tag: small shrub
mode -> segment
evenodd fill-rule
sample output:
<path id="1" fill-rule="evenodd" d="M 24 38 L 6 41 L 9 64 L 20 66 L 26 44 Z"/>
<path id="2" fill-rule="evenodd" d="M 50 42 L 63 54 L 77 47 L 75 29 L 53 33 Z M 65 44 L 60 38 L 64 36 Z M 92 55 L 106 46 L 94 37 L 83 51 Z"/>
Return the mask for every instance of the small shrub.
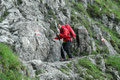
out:
<path id="1" fill-rule="evenodd" d="M 67 65 L 68 68 L 72 69 L 72 66 L 69 62 Z"/>
<path id="2" fill-rule="evenodd" d="M 57 29 L 55 23 L 52 22 L 50 25 L 50 29 L 51 29 L 56 33 L 57 33 Z"/>
<path id="3" fill-rule="evenodd" d="M 103 46 L 101 50 L 100 48 L 100 53 L 110 54 L 109 53 L 109 51 L 107 47 L 105 46 Z"/>
<path id="4" fill-rule="evenodd" d="M 82 71 L 79 64 L 76 64 L 77 72 L 80 73 Z"/>
<path id="5" fill-rule="evenodd" d="M 22 0 L 17 0 L 17 4 L 19 5 L 23 3 Z"/>
<path id="6" fill-rule="evenodd" d="M 91 17 L 96 18 L 101 18 L 102 16 L 102 14 L 98 5 L 94 4 L 90 5 L 89 3 L 87 10 L 87 11 Z"/>
<path id="7" fill-rule="evenodd" d="M 84 52 L 86 51 L 82 52 L 80 52 L 80 55 L 85 56 L 89 55 L 89 52 L 88 51 Z"/>
<path id="8" fill-rule="evenodd" d="M 2 22 L 4 20 L 3 17 L 0 17 L 0 22 Z"/>
<path id="9" fill-rule="evenodd" d="M 2 14 L 0 18 L 0 22 L 2 22 L 9 13 L 10 12 L 5 11 L 4 14 Z"/>
<path id="10" fill-rule="evenodd" d="M 6 10 L 2 16 L 5 17 L 10 13 L 8 12 Z"/>
<path id="11" fill-rule="evenodd" d="M 118 47 L 120 50 L 120 44 L 119 42 Z"/>
<path id="12" fill-rule="evenodd" d="M 39 70 L 38 70 L 35 72 L 37 76 L 38 75 L 43 73 L 45 72 L 41 69 Z"/>
<path id="13" fill-rule="evenodd" d="M 110 40 L 111 45 L 114 47 L 115 47 L 115 41 L 114 40 Z"/>
<path id="14" fill-rule="evenodd" d="M 96 51 L 92 50 L 91 54 L 96 55 L 98 53 Z"/>
<path id="15" fill-rule="evenodd" d="M 67 75 L 69 75 L 69 69 L 67 67 L 63 66 L 60 68 L 59 69 L 59 70 Z"/>

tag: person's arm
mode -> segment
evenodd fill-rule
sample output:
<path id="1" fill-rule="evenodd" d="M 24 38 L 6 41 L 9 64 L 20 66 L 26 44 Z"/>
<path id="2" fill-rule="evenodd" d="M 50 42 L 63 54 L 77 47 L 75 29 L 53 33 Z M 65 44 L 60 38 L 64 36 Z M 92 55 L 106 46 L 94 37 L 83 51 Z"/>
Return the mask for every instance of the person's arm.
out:
<path id="1" fill-rule="evenodd" d="M 55 37 L 53 38 L 58 40 L 58 37 Z"/>
<path id="2" fill-rule="evenodd" d="M 59 40 L 57 39 L 62 39 L 62 36 L 61 38 L 57 32 L 56 36 L 58 36 L 53 38 L 55 39 Z"/>

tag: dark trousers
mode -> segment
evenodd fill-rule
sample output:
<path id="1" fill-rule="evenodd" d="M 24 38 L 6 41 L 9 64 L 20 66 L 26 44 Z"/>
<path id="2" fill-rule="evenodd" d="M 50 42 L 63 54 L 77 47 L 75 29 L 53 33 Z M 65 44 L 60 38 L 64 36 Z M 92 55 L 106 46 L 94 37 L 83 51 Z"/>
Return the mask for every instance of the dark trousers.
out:
<path id="1" fill-rule="evenodd" d="M 62 44 L 61 51 L 61 57 L 65 59 L 65 54 L 64 52 L 65 50 L 69 58 L 72 58 L 72 55 L 70 49 L 71 45 L 71 41 L 67 40 L 69 41 L 67 41 Z"/>

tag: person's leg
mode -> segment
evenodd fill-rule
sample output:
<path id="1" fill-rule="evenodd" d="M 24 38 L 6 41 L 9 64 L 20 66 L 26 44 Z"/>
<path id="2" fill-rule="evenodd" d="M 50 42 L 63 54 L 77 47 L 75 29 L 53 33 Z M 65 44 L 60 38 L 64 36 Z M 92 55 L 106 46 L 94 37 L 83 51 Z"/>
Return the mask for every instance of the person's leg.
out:
<path id="1" fill-rule="evenodd" d="M 64 60 L 65 59 L 64 48 L 64 44 L 63 42 L 61 49 L 61 56 Z"/>
<path id="2" fill-rule="evenodd" d="M 71 42 L 72 41 L 66 41 L 64 48 L 65 52 L 66 51 L 69 58 L 72 58 L 72 55 L 70 50 Z"/>

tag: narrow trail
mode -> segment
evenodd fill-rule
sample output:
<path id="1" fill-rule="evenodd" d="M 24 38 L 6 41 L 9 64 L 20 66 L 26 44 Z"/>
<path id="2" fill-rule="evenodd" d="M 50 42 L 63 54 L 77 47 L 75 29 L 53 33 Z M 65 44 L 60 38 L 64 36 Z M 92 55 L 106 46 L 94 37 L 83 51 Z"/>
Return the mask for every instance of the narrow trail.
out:
<path id="1" fill-rule="evenodd" d="M 97 55 L 87 55 L 89 56 L 84 56 L 76 57 L 72 58 L 72 60 L 61 61 L 49 62 L 42 62 L 45 63 L 56 64 L 60 64 L 61 63 L 62 64 L 67 63 L 71 63 L 69 62 L 75 61 L 82 58 L 95 56 Z"/>

